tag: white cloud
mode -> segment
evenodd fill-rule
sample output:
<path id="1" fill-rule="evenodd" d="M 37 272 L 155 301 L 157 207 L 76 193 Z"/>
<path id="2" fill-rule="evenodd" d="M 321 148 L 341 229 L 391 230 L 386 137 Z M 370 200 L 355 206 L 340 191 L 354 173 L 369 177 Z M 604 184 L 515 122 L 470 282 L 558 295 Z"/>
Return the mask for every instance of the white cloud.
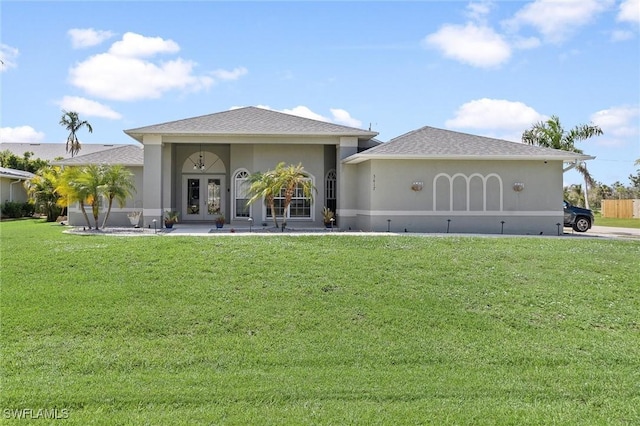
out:
<path id="1" fill-rule="evenodd" d="M 257 108 L 280 112 L 297 116 L 330 123 L 334 123 L 357 128 L 361 126 L 362 122 L 359 120 L 352 117 L 349 112 L 343 109 L 334 108 L 330 108 L 332 118 L 329 118 L 315 112 L 306 106 L 300 105 L 290 109 L 276 110 L 267 105 L 256 105 Z M 229 109 L 232 110 L 242 108 L 242 106 L 233 106 Z"/>
<path id="2" fill-rule="evenodd" d="M 523 131 L 535 123 L 547 118 L 522 102 L 517 102 L 499 99 L 493 99 L 483 98 L 468 102 L 459 107 L 454 118 L 446 121 L 445 125 L 450 128 L 494 129 L 506 132 L 514 130 Z"/>
<path id="3" fill-rule="evenodd" d="M 19 53 L 18 49 L 5 44 L 0 44 L 0 60 L 3 62 L 0 65 L 0 71 L 4 72 L 5 71 L 11 68 L 15 68 L 17 66 L 16 59 Z"/>
<path id="4" fill-rule="evenodd" d="M 20 126 L 18 127 L 4 127 L 0 128 L 0 141 L 5 142 L 20 142 L 24 143 L 29 142 L 37 143 L 43 141 L 45 137 L 45 134 L 37 131 L 33 128 L 29 126 Z M 0 146 L 0 150 L 2 150 L 1 145 Z"/>
<path id="5" fill-rule="evenodd" d="M 110 31 L 95 30 L 92 28 L 88 29 L 71 29 L 67 32 L 71 40 L 73 49 L 77 49 L 95 46 L 112 37 L 116 34 Z"/>
<path id="6" fill-rule="evenodd" d="M 212 74 L 216 79 L 221 80 L 236 80 L 242 76 L 247 74 L 248 70 L 243 67 L 238 67 L 230 71 L 221 69 L 213 70 Z"/>
<path id="7" fill-rule="evenodd" d="M 607 109 L 598 111 L 591 116 L 591 121 L 602 129 L 605 137 L 612 136 L 617 138 L 634 136 L 640 134 L 640 107 L 634 106 L 618 106 Z"/>
<path id="8" fill-rule="evenodd" d="M 121 114 L 118 113 L 107 106 L 95 101 L 80 97 L 66 96 L 58 103 L 60 108 L 64 110 L 77 112 L 82 116 L 91 116 L 105 118 L 114 120 L 118 120 L 122 118 Z"/>
<path id="9" fill-rule="evenodd" d="M 148 58 L 158 54 L 176 54 L 180 49 L 177 43 L 157 37 L 147 37 L 132 33 L 126 33 L 120 41 L 115 42 L 107 52 L 95 55 L 75 65 L 69 72 L 71 84 L 82 89 L 89 95 L 105 99 L 125 101 L 160 98 L 165 92 L 172 90 L 180 90 L 194 92 L 209 89 L 216 81 L 235 80 L 248 73 L 247 68 L 239 67 L 229 71 L 220 69 L 212 71 L 207 75 L 197 75 L 193 72 L 197 64 L 192 61 L 180 58 L 163 61 L 154 61 Z"/>
<path id="10" fill-rule="evenodd" d="M 291 109 L 285 109 L 281 110 L 281 112 L 302 117 L 326 122 L 330 122 L 332 121 L 328 118 L 314 112 L 307 107 L 301 105 L 295 107 Z"/>
<path id="11" fill-rule="evenodd" d="M 486 0 L 482 0 L 480 1 L 473 1 L 468 4 L 466 8 L 467 10 L 466 14 L 468 18 L 473 20 L 477 22 L 484 22 L 487 16 L 490 12 L 493 6 L 493 2 Z"/>
<path id="12" fill-rule="evenodd" d="M 428 35 L 423 41 L 423 46 L 438 48 L 445 56 L 470 65 L 483 68 L 495 67 L 507 61 L 511 55 L 511 48 L 504 38 L 488 26 L 479 26 L 473 23 L 468 23 L 464 26 L 447 24 L 443 26 L 435 33 Z"/>
<path id="13" fill-rule="evenodd" d="M 123 57 L 130 57 L 134 58 L 147 57 L 151 57 L 160 53 L 175 53 L 179 52 L 180 48 L 178 44 L 171 40 L 165 40 L 160 37 L 148 37 L 138 34 L 129 32 L 124 34 L 121 40 L 114 43 L 109 50 L 110 54 Z"/>
<path id="14" fill-rule="evenodd" d="M 619 12 L 617 18 L 619 21 L 623 21 L 635 23 L 640 23 L 640 0 L 624 0 L 620 5 Z"/>
<path id="15" fill-rule="evenodd" d="M 333 117 L 333 120 L 337 123 L 348 126 L 358 128 L 362 125 L 362 122 L 350 116 L 350 113 L 343 109 L 334 109 L 330 109 Z"/>
<path id="16" fill-rule="evenodd" d="M 596 15 L 606 10 L 613 4 L 613 0 L 537 0 L 528 4 L 518 11 L 512 19 L 504 22 L 506 26 L 516 30 L 521 26 L 530 25 L 537 29 L 548 41 L 556 43 L 561 42 L 578 29 L 592 21 Z"/>

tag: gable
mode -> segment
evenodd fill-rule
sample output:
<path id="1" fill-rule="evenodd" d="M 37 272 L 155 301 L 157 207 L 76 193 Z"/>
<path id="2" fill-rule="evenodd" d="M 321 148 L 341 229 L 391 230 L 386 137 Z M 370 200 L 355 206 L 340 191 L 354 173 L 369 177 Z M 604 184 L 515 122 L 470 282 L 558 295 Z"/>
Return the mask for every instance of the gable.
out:
<path id="1" fill-rule="evenodd" d="M 148 126 L 124 131 L 126 134 L 141 142 L 144 135 L 203 136 L 221 135 L 282 136 L 356 136 L 360 139 L 368 140 L 376 136 L 377 132 L 369 131 L 301 117 L 270 110 L 254 107 L 241 108 L 207 115 Z"/>
<path id="2" fill-rule="evenodd" d="M 594 159 L 591 156 L 565 151 L 474 135 L 426 126 L 422 128 L 409 132 L 364 152 L 350 156 L 344 160 L 345 163 L 354 164 L 373 159 L 445 159 L 468 160 L 525 160 L 540 159 L 546 161 L 572 161 Z"/>

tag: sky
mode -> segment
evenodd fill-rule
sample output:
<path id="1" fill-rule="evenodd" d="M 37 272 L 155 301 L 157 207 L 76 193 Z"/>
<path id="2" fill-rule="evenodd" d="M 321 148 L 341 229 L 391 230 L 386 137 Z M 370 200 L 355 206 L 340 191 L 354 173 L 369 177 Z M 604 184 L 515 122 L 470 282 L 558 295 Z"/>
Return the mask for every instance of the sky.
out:
<path id="1" fill-rule="evenodd" d="M 416 129 L 429 126 L 519 142 L 523 131 L 555 114 L 567 130 L 582 124 L 598 124 L 605 134 L 576 144 L 584 152 L 597 158 L 588 162 L 588 168 L 595 180 L 609 185 L 617 181 L 629 185 L 628 175 L 637 173 L 634 161 L 640 157 L 640 0 L 429 1 L 277 1 L 175 1 L 29 1 L 3 0 L 0 4 L 0 73 L 1 91 L 0 142 L 65 143 L 68 132 L 59 123 L 63 110 L 75 111 L 92 125 L 93 134 L 83 129 L 78 134 L 81 143 L 136 143 L 123 130 L 224 111 L 241 106 L 255 106 L 379 132 L 378 140 L 386 141 Z M 565 185 L 582 182 L 576 171 L 564 175 Z"/>

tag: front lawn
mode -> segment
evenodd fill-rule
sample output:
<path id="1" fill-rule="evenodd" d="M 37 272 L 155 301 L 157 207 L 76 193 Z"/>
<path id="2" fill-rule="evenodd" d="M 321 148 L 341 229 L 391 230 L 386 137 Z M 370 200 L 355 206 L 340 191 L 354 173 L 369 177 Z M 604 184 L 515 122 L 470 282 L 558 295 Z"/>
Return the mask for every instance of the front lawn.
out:
<path id="1" fill-rule="evenodd" d="M 596 214 L 595 221 L 594 225 L 601 226 L 629 228 L 640 229 L 640 218 L 619 219 L 621 218 L 604 218 L 599 215 L 601 214 Z"/>
<path id="2" fill-rule="evenodd" d="M 89 425 L 304 424 L 461 424 L 486 425 L 545 424 L 623 425 L 640 423 L 640 242 L 557 237 L 355 236 L 321 234 L 316 236 L 136 237 L 62 235 L 62 226 L 30 220 L 0 223 L 2 282 L 0 305 L 1 390 L 0 405 L 4 419 L 29 410 L 64 410 L 65 424 Z"/>

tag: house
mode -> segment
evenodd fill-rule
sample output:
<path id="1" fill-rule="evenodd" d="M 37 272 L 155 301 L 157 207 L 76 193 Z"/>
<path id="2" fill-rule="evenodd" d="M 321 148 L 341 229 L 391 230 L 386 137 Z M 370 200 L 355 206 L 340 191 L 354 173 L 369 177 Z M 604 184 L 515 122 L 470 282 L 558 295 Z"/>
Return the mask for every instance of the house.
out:
<path id="1" fill-rule="evenodd" d="M 562 195 L 562 176 L 564 172 L 590 156 L 428 127 L 424 127 L 381 144 L 375 140 L 376 132 L 318 121 L 254 107 L 248 107 L 208 115 L 128 130 L 124 132 L 144 145 L 144 224 L 161 219 L 164 210 L 178 210 L 184 222 L 209 222 L 221 213 L 231 225 L 244 226 L 250 217 L 257 222 L 269 222 L 271 213 L 262 202 L 247 207 L 247 178 L 251 173 L 273 169 L 278 162 L 302 163 L 318 191 L 313 201 L 295 197 L 287 214 L 289 227 L 322 226 L 321 210 L 325 205 L 335 209 L 339 228 L 346 230 L 432 232 L 534 233 L 555 234 L 563 222 Z"/>
<path id="2" fill-rule="evenodd" d="M 26 202 L 28 198 L 24 185 L 25 181 L 35 176 L 35 175 L 29 172 L 21 170 L 17 170 L 9 168 L 0 167 L 0 199 L 2 203 L 9 202 L 17 202 L 22 203 Z"/>
<path id="3" fill-rule="evenodd" d="M 246 107 L 202 116 L 126 130 L 126 134 L 142 145 L 143 149 L 133 145 L 102 150 L 59 161 L 59 165 L 124 164 L 134 172 L 137 193 L 124 209 L 113 209 L 111 225 L 128 225 L 127 213 L 142 210 L 144 227 L 162 221 L 165 210 L 180 211 L 180 221 L 188 223 L 213 223 L 216 217 L 224 216 L 225 222 L 237 227 L 248 226 L 250 218 L 256 223 L 271 223 L 271 211 L 260 201 L 248 206 L 248 178 L 253 173 L 272 169 L 280 162 L 303 165 L 317 191 L 312 201 L 297 191 L 287 213 L 290 228 L 322 227 L 322 207 L 327 206 L 336 212 L 337 226 L 343 230 L 454 233 L 557 234 L 563 223 L 563 173 L 591 156 L 429 127 L 420 128 L 383 143 L 375 139 L 377 132 L 319 121 L 255 107 Z M 70 224 L 81 224 L 83 220 L 78 209 L 70 209 Z M 282 198 L 277 198 L 276 206 L 282 209 Z"/>

